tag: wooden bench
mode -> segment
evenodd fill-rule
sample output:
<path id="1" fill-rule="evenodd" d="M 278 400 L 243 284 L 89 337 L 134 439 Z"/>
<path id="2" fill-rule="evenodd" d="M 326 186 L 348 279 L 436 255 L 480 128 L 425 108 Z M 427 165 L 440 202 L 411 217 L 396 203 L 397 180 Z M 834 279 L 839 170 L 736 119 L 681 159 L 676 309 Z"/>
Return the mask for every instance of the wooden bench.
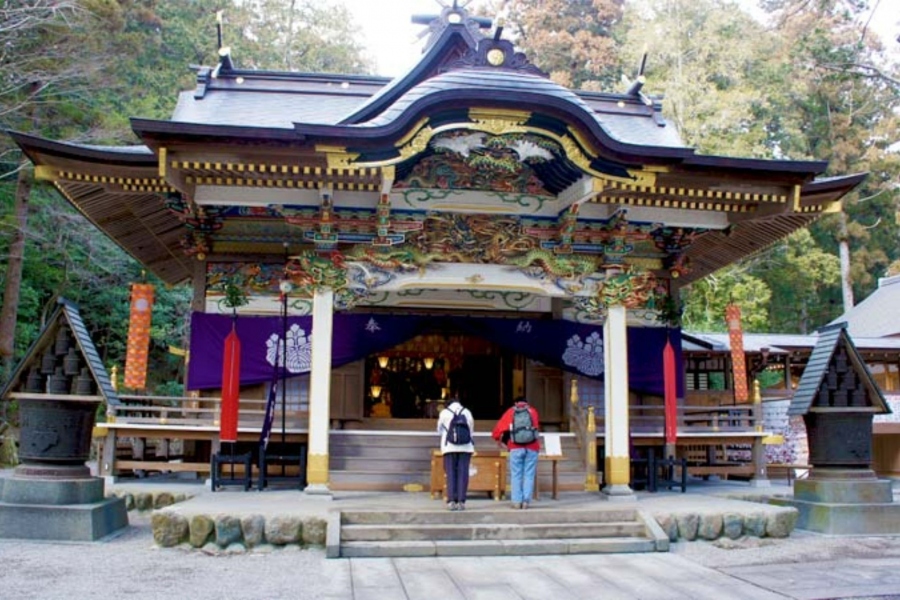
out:
<path id="1" fill-rule="evenodd" d="M 684 458 L 691 475 L 706 477 L 713 475 L 721 477 L 727 480 L 729 476 L 742 476 L 751 477 L 756 473 L 753 464 L 748 462 L 729 461 L 725 445 L 719 444 L 712 445 L 688 445 L 679 447 L 678 458 Z"/>

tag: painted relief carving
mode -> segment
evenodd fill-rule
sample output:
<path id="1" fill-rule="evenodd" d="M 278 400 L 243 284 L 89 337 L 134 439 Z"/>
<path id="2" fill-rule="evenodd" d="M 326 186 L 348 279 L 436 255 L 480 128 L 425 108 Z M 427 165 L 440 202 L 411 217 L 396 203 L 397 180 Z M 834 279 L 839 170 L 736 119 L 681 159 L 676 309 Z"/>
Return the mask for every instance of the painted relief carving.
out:
<path id="1" fill-rule="evenodd" d="M 465 130 L 457 130 L 440 134 L 431 139 L 430 146 L 433 154 L 424 157 L 414 166 L 411 173 L 394 185 L 396 189 L 422 188 L 435 189 L 469 189 L 550 196 L 539 177 L 533 171 L 534 165 L 554 160 L 560 155 L 560 148 L 558 144 L 540 136 L 524 133 L 492 135 L 488 133 Z"/>
<path id="2" fill-rule="evenodd" d="M 211 238 L 212 234 L 222 228 L 223 222 L 221 211 L 218 207 L 206 206 L 200 206 L 189 200 L 179 193 L 171 193 L 166 196 L 165 206 L 171 212 L 176 214 L 187 230 L 181 241 L 181 245 L 187 255 L 196 257 L 201 260 L 205 259 L 212 249 Z"/>

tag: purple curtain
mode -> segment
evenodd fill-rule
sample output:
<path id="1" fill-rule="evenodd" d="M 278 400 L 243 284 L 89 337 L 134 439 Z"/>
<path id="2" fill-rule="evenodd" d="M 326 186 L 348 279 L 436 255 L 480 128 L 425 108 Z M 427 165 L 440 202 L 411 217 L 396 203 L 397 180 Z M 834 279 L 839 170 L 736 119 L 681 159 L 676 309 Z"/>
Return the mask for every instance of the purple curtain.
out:
<path id="1" fill-rule="evenodd" d="M 602 327 L 553 320 L 409 316 L 336 313 L 334 317 L 332 364 L 337 367 L 393 347 L 422 332 L 455 331 L 483 338 L 534 360 L 588 377 L 603 379 L 603 344 Z M 242 316 L 237 319 L 237 330 L 242 342 L 241 381 L 244 385 L 264 382 L 282 376 L 277 357 L 286 331 L 287 349 L 284 371 L 288 377 L 308 372 L 310 367 L 310 344 L 313 331 L 311 317 L 289 317 L 286 324 L 279 316 Z M 670 339 L 675 351 L 679 391 L 683 389 L 681 335 L 679 329 L 647 328 L 628 328 L 630 387 L 637 392 L 664 395 L 663 355 L 666 339 Z M 193 313 L 191 327 L 189 389 L 221 388 L 222 352 L 226 336 L 231 330 L 232 316 Z"/>

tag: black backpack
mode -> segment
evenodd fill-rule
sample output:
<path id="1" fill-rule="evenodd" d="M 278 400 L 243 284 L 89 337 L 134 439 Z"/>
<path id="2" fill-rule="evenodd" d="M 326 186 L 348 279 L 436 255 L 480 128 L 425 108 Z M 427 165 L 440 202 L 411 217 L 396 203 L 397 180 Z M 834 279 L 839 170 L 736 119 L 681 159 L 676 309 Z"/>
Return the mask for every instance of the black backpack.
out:
<path id="1" fill-rule="evenodd" d="M 447 432 L 447 442 L 456 445 L 463 445 L 471 443 L 472 439 L 468 421 L 463 413 L 465 409 L 461 408 L 454 415 L 451 420 Z"/>
<path id="2" fill-rule="evenodd" d="M 537 429 L 533 426 L 532 417 L 529 408 L 526 404 L 525 406 L 515 406 L 511 426 L 511 440 L 515 443 L 521 445 L 527 445 L 537 440 Z"/>

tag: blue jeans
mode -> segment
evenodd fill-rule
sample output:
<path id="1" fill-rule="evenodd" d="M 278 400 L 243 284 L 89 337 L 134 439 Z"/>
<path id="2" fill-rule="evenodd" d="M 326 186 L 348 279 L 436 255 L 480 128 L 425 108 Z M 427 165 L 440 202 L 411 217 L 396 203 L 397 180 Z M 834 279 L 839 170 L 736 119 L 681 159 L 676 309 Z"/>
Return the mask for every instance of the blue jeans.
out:
<path id="1" fill-rule="evenodd" d="M 534 487 L 535 478 L 539 455 L 537 451 L 523 448 L 517 448 L 509 451 L 509 462 L 511 493 L 511 502 L 516 503 L 531 503 Z"/>

